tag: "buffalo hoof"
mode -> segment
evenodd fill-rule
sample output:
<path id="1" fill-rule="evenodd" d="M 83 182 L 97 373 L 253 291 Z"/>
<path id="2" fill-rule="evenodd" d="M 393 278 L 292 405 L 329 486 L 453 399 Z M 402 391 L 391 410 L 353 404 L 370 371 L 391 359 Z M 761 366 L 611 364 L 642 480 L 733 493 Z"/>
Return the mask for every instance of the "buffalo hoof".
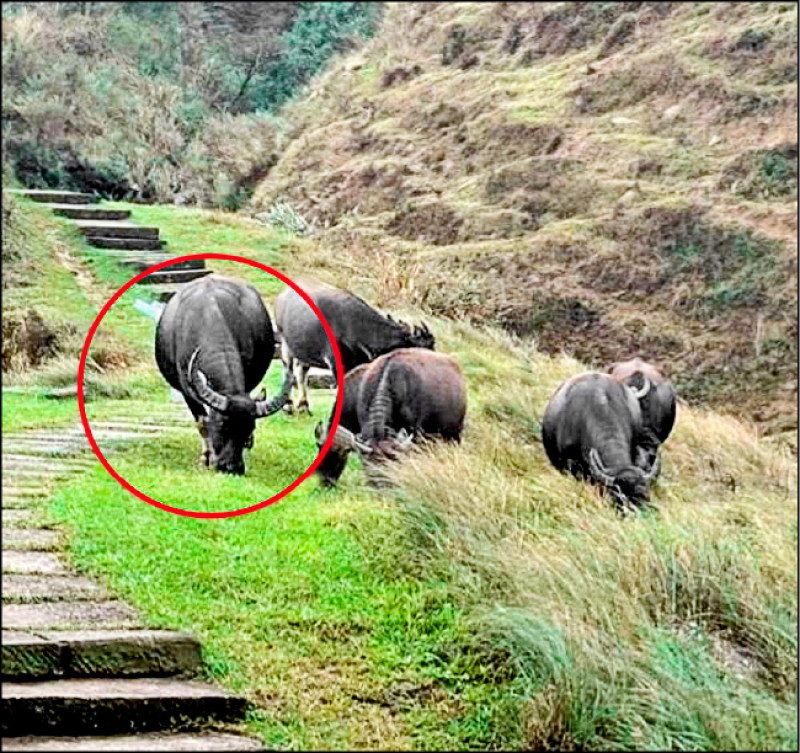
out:
<path id="1" fill-rule="evenodd" d="M 293 404 L 289 401 L 287 401 L 284 405 L 282 409 L 287 415 L 294 415 L 295 411 Z"/>
<path id="2" fill-rule="evenodd" d="M 299 403 L 296 409 L 297 413 L 301 415 L 312 415 L 308 402 L 302 401 L 304 402 Z"/>
<path id="3" fill-rule="evenodd" d="M 202 465 L 207 468 L 211 466 L 211 454 L 209 450 L 205 450 L 201 452 L 200 459 Z"/>

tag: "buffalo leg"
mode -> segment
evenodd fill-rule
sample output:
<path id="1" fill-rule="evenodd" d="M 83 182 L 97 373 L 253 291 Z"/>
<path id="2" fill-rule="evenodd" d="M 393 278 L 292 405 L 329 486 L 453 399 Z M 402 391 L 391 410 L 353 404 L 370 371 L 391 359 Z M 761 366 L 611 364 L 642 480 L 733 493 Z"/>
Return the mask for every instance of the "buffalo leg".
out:
<path id="1" fill-rule="evenodd" d="M 295 360 L 294 373 L 295 382 L 300 392 L 300 399 L 296 407 L 298 413 L 304 413 L 311 415 L 308 398 L 308 394 L 307 379 L 310 367 L 307 365 Z"/>
<path id="2" fill-rule="evenodd" d="M 201 452 L 201 462 L 206 467 L 210 467 L 211 461 L 211 449 L 208 440 L 207 421 L 207 417 L 203 416 L 197 418 L 196 424 L 203 443 L 203 449 Z"/>
<path id="3" fill-rule="evenodd" d="M 295 368 L 296 362 L 286 343 L 282 340 L 281 345 L 281 359 L 286 373 L 292 372 Z M 287 414 L 291 415 L 295 412 L 290 392 L 290 396 L 284 404 L 283 409 Z M 296 380 L 293 386 L 293 388 L 296 387 Z"/>

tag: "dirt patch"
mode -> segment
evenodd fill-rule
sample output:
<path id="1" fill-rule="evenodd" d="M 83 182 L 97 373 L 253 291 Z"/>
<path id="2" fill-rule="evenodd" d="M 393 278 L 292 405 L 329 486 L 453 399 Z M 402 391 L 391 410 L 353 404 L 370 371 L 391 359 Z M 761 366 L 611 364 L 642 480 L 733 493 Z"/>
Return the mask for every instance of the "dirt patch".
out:
<path id="1" fill-rule="evenodd" d="M 510 167 L 496 171 L 489 176 L 486 182 L 484 193 L 487 201 L 518 210 L 530 216 L 533 222 L 532 227 L 538 227 L 542 219 L 560 219 L 588 213 L 596 195 L 596 181 L 585 176 L 585 166 L 580 160 L 551 157 L 536 158 L 525 168 Z"/>
<path id="2" fill-rule="evenodd" d="M 563 129 L 551 124 L 536 126 L 508 123 L 497 123 L 490 126 L 485 133 L 473 134 L 464 131 L 461 135 L 461 155 L 467 162 L 467 172 L 489 169 L 504 164 L 552 154 L 561 147 L 565 137 Z"/>
<path id="3" fill-rule="evenodd" d="M 797 81 L 797 49 L 798 43 L 796 19 L 792 22 L 770 29 L 748 28 L 736 36 L 724 35 L 707 40 L 702 49 L 702 53 L 709 58 L 723 63 L 729 76 L 745 79 L 756 85 L 780 85 Z"/>
<path id="4" fill-rule="evenodd" d="M 724 171 L 717 185 L 718 189 L 728 191 L 748 199 L 797 198 L 797 170 L 798 150 L 797 143 L 779 145 L 771 149 L 759 149 L 746 152 L 732 162 Z"/>
<path id="5" fill-rule="evenodd" d="M 606 54 L 632 36 L 636 25 L 636 20 L 640 15 L 649 18 L 666 16 L 670 11 L 672 3 L 662 2 L 649 3 L 635 2 L 595 3 L 574 2 L 560 4 L 557 8 L 546 13 L 536 25 L 531 42 L 522 60 L 528 63 L 543 56 L 561 54 L 570 50 L 582 49 L 603 39 L 603 48 L 607 48 Z"/>
<path id="6" fill-rule="evenodd" d="M 688 82 L 692 79 L 682 68 L 674 55 L 662 55 L 606 73 L 593 73 L 573 91 L 576 112 L 583 114 L 600 114 L 638 104 L 657 93 L 661 95 L 681 91 L 685 96 Z"/>
<path id="7" fill-rule="evenodd" d="M 442 203 L 432 203 L 424 205 L 417 205 L 407 202 L 396 212 L 385 228 L 388 232 L 409 240 L 418 240 L 436 245 L 448 245 L 454 243 L 459 237 L 459 231 L 464 222 L 463 218 Z"/>

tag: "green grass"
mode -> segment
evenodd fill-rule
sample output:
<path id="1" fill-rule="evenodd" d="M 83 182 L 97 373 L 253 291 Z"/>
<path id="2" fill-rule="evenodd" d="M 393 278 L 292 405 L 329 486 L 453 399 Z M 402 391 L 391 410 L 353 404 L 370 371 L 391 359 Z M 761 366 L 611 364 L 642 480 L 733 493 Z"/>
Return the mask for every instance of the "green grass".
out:
<path id="1" fill-rule="evenodd" d="M 3 433 L 13 433 L 28 428 L 39 428 L 43 426 L 57 426 L 79 422 L 79 412 L 76 401 L 70 400 L 65 402 L 48 399 L 38 393 L 16 393 L 8 391 L 3 391 L 2 429 Z"/>

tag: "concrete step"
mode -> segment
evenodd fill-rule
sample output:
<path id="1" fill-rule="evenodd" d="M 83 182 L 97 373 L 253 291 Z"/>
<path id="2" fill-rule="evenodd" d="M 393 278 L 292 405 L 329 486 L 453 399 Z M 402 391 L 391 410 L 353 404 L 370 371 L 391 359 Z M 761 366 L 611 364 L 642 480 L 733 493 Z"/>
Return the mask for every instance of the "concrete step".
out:
<path id="1" fill-rule="evenodd" d="M 67 679 L 38 682 L 2 683 L 2 732 L 4 736 L 43 735 L 104 735 L 153 731 L 197 725 L 207 721 L 228 722 L 241 719 L 247 707 L 246 702 L 213 687 L 199 682 L 164 678 L 142 679 Z"/>
<path id="2" fill-rule="evenodd" d="M 4 680 L 41 680 L 49 678 L 96 677 L 195 676 L 201 671 L 201 652 L 199 643 L 193 636 L 172 630 L 129 630 L 42 631 L 37 634 L 19 631 L 4 631 L 2 649 L 2 672 Z"/>
<path id="3" fill-rule="evenodd" d="M 161 284 L 168 283 L 179 284 L 212 274 L 212 270 L 208 269 L 180 269 L 172 270 L 171 268 L 158 271 L 140 280 L 138 284 L 143 285 Z"/>
<path id="4" fill-rule="evenodd" d="M 76 204 L 83 205 L 97 202 L 98 198 L 91 194 L 71 191 L 48 189 L 3 189 L 8 193 L 20 195 L 38 202 L 66 204 Z"/>
<path id="5" fill-rule="evenodd" d="M 59 601 L 100 600 L 105 599 L 109 596 L 103 587 L 88 578 L 76 575 L 46 575 L 10 574 L 4 573 L 2 577 L 2 600 L 7 603 L 33 603 Z"/>
<path id="6" fill-rule="evenodd" d="M 4 441 L 5 448 L 17 454 L 24 454 L 36 456 L 42 456 L 42 460 L 46 462 L 53 457 L 67 457 L 77 455 L 91 449 L 87 438 L 82 442 L 74 441 L 25 438 Z"/>
<path id="7" fill-rule="evenodd" d="M 21 524 L 29 523 L 34 517 L 34 513 L 30 509 L 14 508 L 6 508 L 5 505 L 2 509 L 2 520 L 3 526 L 12 525 L 18 526 Z"/>
<path id="8" fill-rule="evenodd" d="M 4 551 L 2 558 L 2 574 L 67 575 L 69 572 L 63 558 L 54 552 Z"/>
<path id="9" fill-rule="evenodd" d="M 166 241 L 150 238 L 116 237 L 100 235 L 96 236 L 87 236 L 87 241 L 88 245 L 98 248 L 114 250 L 161 250 L 167 246 Z"/>
<path id="10" fill-rule="evenodd" d="M 151 256 L 144 256 L 140 255 L 135 258 L 117 258 L 117 262 L 122 266 L 139 272 L 143 271 L 156 264 L 166 261 L 171 258 L 169 254 L 154 254 Z M 158 273 L 162 273 L 166 271 L 191 270 L 205 269 L 205 260 L 201 259 L 182 261 L 163 269 Z"/>
<path id="11" fill-rule="evenodd" d="M 22 551 L 52 551 L 57 549 L 62 538 L 58 531 L 39 528 L 21 528 L 4 525 L 2 527 L 2 548 L 4 553 L 15 550 Z"/>
<path id="12" fill-rule="evenodd" d="M 71 204 L 49 203 L 47 206 L 57 215 L 73 219 L 94 220 L 125 220 L 129 219 L 131 214 L 130 210 L 114 209 L 110 209 L 99 206 L 91 206 Z"/>
<path id="13" fill-rule="evenodd" d="M 101 601 L 17 603 L 2 603 L 2 624 L 4 629 L 28 631 L 82 629 L 118 629 L 139 627 L 136 614 L 132 608 L 123 602 L 110 600 Z M 5 558 L 14 551 L 4 551 Z"/>
<path id="14" fill-rule="evenodd" d="M 138 226 L 124 221 L 110 221 L 76 220 L 75 224 L 79 230 L 89 237 L 97 236 L 104 237 L 148 239 L 158 241 L 159 228 Z"/>
<path id="15" fill-rule="evenodd" d="M 55 753 L 84 753 L 88 751 L 131 752 L 143 751 L 186 752 L 218 751 L 222 753 L 232 753 L 236 751 L 259 751 L 265 749 L 259 740 L 243 736 L 213 732 L 198 731 L 181 733 L 151 733 L 135 735 L 120 735 L 104 737 L 44 737 L 6 738 L 2 739 L 2 750 L 24 753 L 38 753 L 42 751 L 51 751 Z"/>

